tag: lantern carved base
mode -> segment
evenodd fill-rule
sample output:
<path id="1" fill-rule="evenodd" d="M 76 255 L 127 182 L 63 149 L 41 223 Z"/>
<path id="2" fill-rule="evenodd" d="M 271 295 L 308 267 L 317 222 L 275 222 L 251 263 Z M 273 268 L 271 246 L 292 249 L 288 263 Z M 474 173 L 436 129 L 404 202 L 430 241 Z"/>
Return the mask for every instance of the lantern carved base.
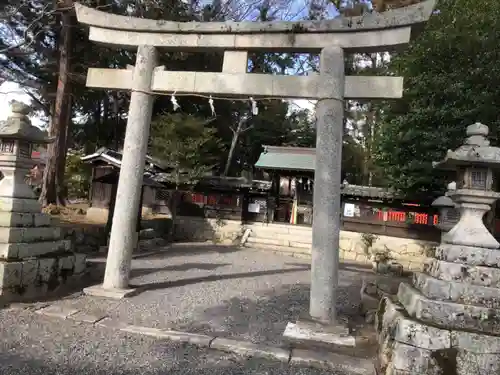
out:
<path id="1" fill-rule="evenodd" d="M 447 233 L 443 237 L 444 243 L 450 243 L 459 245 L 481 247 L 495 249 L 499 247 L 500 245 L 484 225 L 483 220 L 485 213 L 489 211 L 491 206 L 499 197 L 498 193 L 490 191 L 483 191 L 467 189 L 458 190 L 451 195 L 454 201 L 458 204 L 461 214 L 460 219 L 456 225 Z"/>

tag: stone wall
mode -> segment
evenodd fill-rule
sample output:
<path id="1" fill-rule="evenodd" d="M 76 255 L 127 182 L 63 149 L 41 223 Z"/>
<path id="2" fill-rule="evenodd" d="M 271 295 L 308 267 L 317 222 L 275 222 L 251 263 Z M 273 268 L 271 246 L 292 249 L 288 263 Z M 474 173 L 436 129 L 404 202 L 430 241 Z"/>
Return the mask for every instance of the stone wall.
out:
<path id="1" fill-rule="evenodd" d="M 423 265 L 428 256 L 431 254 L 437 243 L 419 240 L 393 237 L 381 235 L 374 235 L 371 247 L 367 250 L 367 239 L 369 238 L 366 234 L 346 231 L 341 231 L 340 236 L 340 247 L 341 251 L 340 255 L 341 259 L 348 261 L 353 261 L 365 263 L 371 263 L 366 254 L 386 254 L 390 258 L 401 264 L 405 269 L 414 271 L 423 269 Z"/>
<path id="2" fill-rule="evenodd" d="M 220 219 L 178 216 L 175 222 L 175 228 L 174 241 L 205 241 L 224 242 L 226 243 L 236 241 L 243 233 L 243 226 L 240 221 Z"/>
<path id="3" fill-rule="evenodd" d="M 88 254 L 98 252 L 101 245 L 105 243 L 105 229 L 104 225 L 90 225 L 85 227 L 77 226 L 62 226 L 61 228 L 63 239 L 71 241 L 72 249 L 77 252 Z"/>
<path id="4" fill-rule="evenodd" d="M 105 225 L 104 223 L 98 224 L 92 224 L 80 225 L 82 224 L 71 225 L 71 223 L 66 223 L 61 228 L 63 239 L 71 241 L 72 249 L 77 252 L 87 254 L 96 253 L 103 249 L 100 248 L 107 244 Z M 163 215 L 154 215 L 143 219 L 141 223 L 142 230 L 140 240 L 151 240 L 157 238 L 168 239 L 171 228 L 171 219 Z M 148 233 L 143 229 L 153 229 Z"/>
<path id="5" fill-rule="evenodd" d="M 340 258 L 345 261 L 371 264 L 371 260 L 367 257 L 367 253 L 384 253 L 390 258 L 401 264 L 407 270 L 421 270 L 425 261 L 437 244 L 432 242 L 379 235 L 374 235 L 371 249 L 366 250 L 366 235 L 356 232 L 340 231 Z M 176 219 L 176 234 L 174 240 L 179 241 L 202 241 L 233 242 L 242 236 L 245 228 L 239 221 L 211 219 L 181 216 Z M 298 248 L 290 247 L 290 252 L 296 251 L 298 255 L 310 255 L 310 249 L 296 246 Z M 304 241 L 310 244 L 311 240 L 304 237 Z M 304 232 L 303 226 L 300 233 Z"/>

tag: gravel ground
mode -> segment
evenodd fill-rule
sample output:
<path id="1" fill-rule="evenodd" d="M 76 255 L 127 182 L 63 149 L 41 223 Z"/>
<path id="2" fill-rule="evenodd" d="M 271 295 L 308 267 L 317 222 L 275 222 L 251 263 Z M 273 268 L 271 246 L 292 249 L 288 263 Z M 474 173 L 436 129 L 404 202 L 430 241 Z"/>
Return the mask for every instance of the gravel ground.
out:
<path id="1" fill-rule="evenodd" d="M 140 375 L 144 374 L 185 375 L 265 375 L 327 375 L 327 371 L 296 367 L 290 367 L 284 364 L 260 359 L 249 359 L 194 347 L 174 344 L 167 341 L 132 335 L 72 322 L 46 318 L 18 308 L 0 310 L 0 375 L 34 375 L 39 374 L 70 375 L 94 375 L 98 374 L 115 375 Z"/>
<path id="2" fill-rule="evenodd" d="M 157 328 L 168 328 L 221 336 L 236 337 L 258 343 L 279 344 L 287 322 L 296 320 L 309 309 L 310 266 L 308 261 L 263 251 L 213 246 L 190 245 L 174 248 L 176 252 L 134 259 L 131 284 L 146 286 L 146 291 L 134 297 L 119 301 L 82 296 L 57 302 L 57 304 L 84 311 L 88 314 L 105 315 L 124 323 Z M 357 312 L 362 271 L 342 270 L 340 273 L 338 303 L 341 313 L 350 314 Z"/>

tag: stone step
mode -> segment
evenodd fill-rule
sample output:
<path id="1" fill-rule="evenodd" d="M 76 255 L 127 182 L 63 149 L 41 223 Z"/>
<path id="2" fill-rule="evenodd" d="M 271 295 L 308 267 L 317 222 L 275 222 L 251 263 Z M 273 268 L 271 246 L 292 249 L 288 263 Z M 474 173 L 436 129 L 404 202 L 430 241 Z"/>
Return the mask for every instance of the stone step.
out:
<path id="1" fill-rule="evenodd" d="M 51 216 L 47 214 L 43 213 L 31 213 L 9 212 L 4 212 L 0 211 L 0 227 L 46 227 L 51 225 Z"/>
<path id="2" fill-rule="evenodd" d="M 436 248 L 435 257 L 439 260 L 454 263 L 459 263 L 474 266 L 483 266 L 500 268 L 500 250 L 496 249 L 491 249 L 448 244 L 442 244 Z"/>
<path id="3" fill-rule="evenodd" d="M 250 235 L 251 236 L 247 239 L 247 243 L 273 245 L 291 247 L 302 248 L 307 249 L 311 249 L 311 243 L 306 243 L 294 241 L 290 241 L 289 239 L 285 238 L 267 238 L 257 237 Z"/>
<path id="4" fill-rule="evenodd" d="M 482 368 L 496 368 L 490 364 L 498 363 L 498 355 L 493 353 L 499 353 L 500 347 L 500 337 L 457 330 L 441 329 L 423 323 L 407 316 L 403 308 L 388 298 L 384 298 L 380 305 L 382 309 L 376 324 L 380 348 L 379 350 L 378 363 L 381 368 L 390 367 L 383 374 L 428 374 L 430 368 L 436 371 L 431 373 L 447 373 L 442 367 L 450 362 L 435 359 L 440 358 L 440 353 L 444 353 L 451 348 L 458 349 L 458 355 L 466 355 L 462 360 L 455 362 L 453 374 L 472 374 L 476 370 L 470 370 L 471 361 L 467 360 L 466 356 L 475 353 L 491 353 L 484 356 L 492 363 L 487 365 L 481 363 Z M 471 365 L 478 367 L 475 355 Z"/>
<path id="5" fill-rule="evenodd" d="M 312 244 L 312 233 L 275 233 L 268 231 L 260 231 L 256 230 L 256 231 L 252 230 L 251 236 L 253 237 L 269 239 L 277 239 L 286 240 L 294 242 L 299 242 L 303 243 Z"/>
<path id="6" fill-rule="evenodd" d="M 413 284 L 425 297 L 436 300 L 453 302 L 471 305 L 488 307 L 489 308 L 500 309 L 500 289 L 480 286 L 460 282 L 439 280 L 423 273 L 413 273 Z"/>
<path id="7" fill-rule="evenodd" d="M 427 298 L 416 289 L 405 283 L 400 283 L 397 297 L 410 316 L 423 322 L 446 329 L 471 330 L 496 335 L 500 334 L 500 310 L 479 306 L 468 305 L 443 301 L 437 301 Z"/>
<path id="8" fill-rule="evenodd" d="M 262 250 L 267 250 L 275 252 L 289 255 L 293 256 L 306 257 L 311 257 L 311 251 L 310 249 L 287 246 L 274 245 L 258 243 L 250 243 L 247 241 L 244 246 L 248 248 L 252 248 Z"/>
<path id="9" fill-rule="evenodd" d="M 307 226 L 301 226 L 288 224 L 271 224 L 255 223 L 245 225 L 245 227 L 250 229 L 256 233 L 273 233 L 301 235 L 308 234 L 306 233 L 312 234 L 312 228 Z"/>
<path id="10" fill-rule="evenodd" d="M 496 268 L 479 266 L 473 266 L 456 263 L 452 263 L 433 259 L 424 265 L 424 272 L 433 277 L 445 281 L 452 281 L 468 283 L 475 285 L 487 287 L 500 288 L 500 269 Z"/>
<path id="11" fill-rule="evenodd" d="M 47 241 L 32 243 L 0 243 L 0 258 L 5 259 L 22 259 L 54 253 L 66 251 L 71 251 L 71 240 L 58 240 L 56 241 Z"/>
<path id="12" fill-rule="evenodd" d="M 0 197 L 0 210 L 4 212 L 10 212 L 33 213 L 40 213 L 42 209 L 41 203 L 36 199 L 11 198 L 7 197 Z"/>
<path id="13" fill-rule="evenodd" d="M 27 243 L 58 240 L 61 239 L 61 229 L 57 227 L 0 227 L 0 243 L 21 243 L 19 242 Z"/>

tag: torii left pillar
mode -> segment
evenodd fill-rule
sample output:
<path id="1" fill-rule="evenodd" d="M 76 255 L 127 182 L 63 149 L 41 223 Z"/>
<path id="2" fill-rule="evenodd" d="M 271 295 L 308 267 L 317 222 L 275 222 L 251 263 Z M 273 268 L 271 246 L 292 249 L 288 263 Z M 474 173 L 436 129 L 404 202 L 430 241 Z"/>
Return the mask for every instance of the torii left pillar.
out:
<path id="1" fill-rule="evenodd" d="M 158 62 L 158 55 L 156 47 L 143 45 L 138 47 L 136 62 L 133 75 L 131 99 L 123 149 L 123 155 L 117 191 L 116 204 L 113 217 L 104 281 L 102 285 L 84 289 L 85 294 L 115 298 L 123 298 L 132 294 L 137 290 L 130 287 L 129 283 L 132 253 L 138 242 L 137 224 L 143 178 L 154 98 L 151 89 L 153 74 Z"/>

